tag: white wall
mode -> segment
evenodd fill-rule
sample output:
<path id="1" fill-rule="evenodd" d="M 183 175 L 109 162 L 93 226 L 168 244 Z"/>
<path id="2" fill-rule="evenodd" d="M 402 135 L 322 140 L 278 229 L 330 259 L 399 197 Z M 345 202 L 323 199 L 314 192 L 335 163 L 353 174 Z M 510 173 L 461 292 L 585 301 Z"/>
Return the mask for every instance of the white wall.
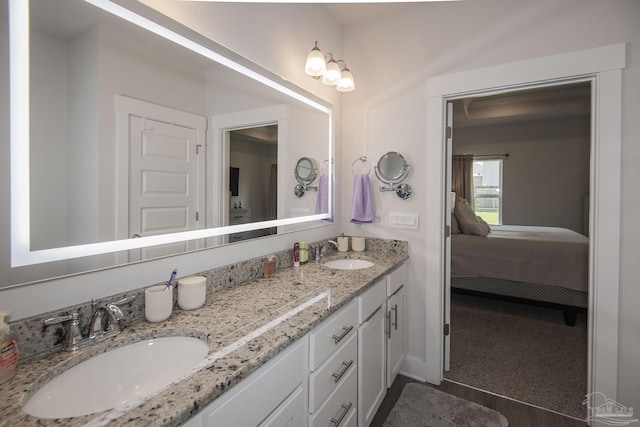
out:
<path id="1" fill-rule="evenodd" d="M 623 71 L 623 103 L 622 184 L 623 202 L 621 219 L 622 237 L 621 245 L 620 322 L 618 400 L 626 406 L 640 407 L 640 396 L 637 391 L 640 383 L 640 342 L 637 338 L 640 318 L 634 306 L 640 299 L 640 289 L 637 285 L 640 268 L 636 262 L 639 246 L 640 231 L 632 225 L 640 204 L 635 186 L 640 180 L 640 171 L 635 165 L 640 159 L 640 146 L 636 143 L 640 128 L 637 117 L 640 112 L 640 74 L 632 60 L 640 55 L 640 3 L 633 0 L 612 1 L 598 0 L 557 2 L 553 0 L 527 1 L 488 0 L 477 2 L 453 2 L 416 4 L 380 19 L 345 28 L 345 55 L 358 82 L 358 89 L 344 100 L 343 139 L 351 143 L 343 145 L 343 174 L 353 159 L 363 154 L 375 159 L 383 152 L 393 149 L 407 153 L 415 166 L 410 181 L 417 195 L 409 202 L 394 200 L 392 195 L 376 195 L 377 207 L 387 213 L 392 210 L 416 211 L 424 218 L 427 204 L 442 204 L 441 200 L 424 200 L 424 183 L 433 178 L 424 166 L 427 145 L 442 142 L 426 140 L 424 83 L 428 77 L 628 41 L 627 69 Z M 425 359 L 426 335 L 438 336 L 439 325 L 425 324 L 425 306 L 435 302 L 425 300 L 425 283 L 428 261 L 424 255 L 426 246 L 436 238 L 419 232 L 406 233 L 386 228 L 348 226 L 349 233 L 409 239 L 410 256 L 409 323 L 410 359 L 418 364 Z M 343 217 L 348 214 L 348 194 L 343 199 Z"/>
<path id="2" fill-rule="evenodd" d="M 588 118 L 560 118 L 513 123 L 456 128 L 454 122 L 453 154 L 468 154 L 483 155 L 509 153 L 508 157 L 503 160 L 502 198 L 502 224 L 565 227 L 582 234 L 588 224 L 584 224 L 584 198 L 589 192 L 589 180 L 590 124 Z"/>

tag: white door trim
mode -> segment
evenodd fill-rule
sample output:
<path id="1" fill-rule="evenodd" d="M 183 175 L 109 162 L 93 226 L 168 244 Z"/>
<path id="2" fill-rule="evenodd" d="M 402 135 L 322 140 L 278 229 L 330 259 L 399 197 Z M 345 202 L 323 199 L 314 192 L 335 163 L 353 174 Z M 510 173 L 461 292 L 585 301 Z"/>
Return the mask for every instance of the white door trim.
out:
<path id="1" fill-rule="evenodd" d="M 618 317 L 620 217 L 621 110 L 622 106 L 621 71 L 625 66 L 626 54 L 625 43 L 596 48 L 430 78 L 426 84 L 427 110 L 427 145 L 425 167 L 432 172 L 427 183 L 427 198 L 434 203 L 428 203 L 425 222 L 427 275 L 425 285 L 427 318 L 426 337 L 427 346 L 424 378 L 430 383 L 439 384 L 443 377 L 443 342 L 442 338 L 444 262 L 445 249 L 443 228 L 446 202 L 444 191 L 446 179 L 445 123 L 445 101 L 449 98 L 550 84 L 557 84 L 581 78 L 594 80 L 592 154 L 592 194 L 590 210 L 591 226 L 590 252 L 589 371 L 588 392 L 599 391 L 615 401 L 617 393 Z"/>
<path id="2" fill-rule="evenodd" d="M 210 116 L 211 139 L 208 157 L 208 164 L 212 166 L 207 171 L 206 183 L 215 183 L 209 186 L 208 195 L 215 193 L 225 194 L 224 198 L 211 198 L 214 202 L 207 205 L 207 227 L 216 227 L 228 224 L 229 208 L 229 196 L 227 191 L 229 187 L 227 171 L 230 163 L 228 132 L 233 130 L 263 125 L 278 124 L 278 155 L 277 164 L 282 165 L 287 164 L 286 151 L 281 147 L 286 147 L 288 137 L 287 122 L 289 113 L 286 104 L 221 115 Z M 285 192 L 278 192 L 277 209 L 277 218 L 284 218 Z M 278 168 L 278 182 L 285 182 L 284 176 L 285 172 L 284 168 Z M 222 235 L 216 243 L 210 243 L 213 245 L 221 243 Z"/>

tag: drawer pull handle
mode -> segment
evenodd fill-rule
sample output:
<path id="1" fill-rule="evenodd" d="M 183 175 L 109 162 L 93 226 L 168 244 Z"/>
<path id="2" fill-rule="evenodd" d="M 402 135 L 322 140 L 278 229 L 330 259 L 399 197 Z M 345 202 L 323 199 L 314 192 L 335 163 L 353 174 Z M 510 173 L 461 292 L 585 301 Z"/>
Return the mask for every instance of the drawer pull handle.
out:
<path id="1" fill-rule="evenodd" d="M 332 338 L 334 339 L 334 343 L 336 344 L 340 342 L 351 330 L 353 330 L 354 327 L 352 326 L 348 326 L 350 327 L 343 326 L 343 332 L 339 335 L 333 335 Z"/>
<path id="2" fill-rule="evenodd" d="M 348 405 L 342 404 L 341 407 L 343 410 L 342 414 L 338 417 L 338 419 L 331 418 L 330 420 L 332 424 L 333 424 L 337 427 L 348 413 L 353 405 L 351 402 Z"/>
<path id="3" fill-rule="evenodd" d="M 391 337 L 391 321 L 390 312 L 387 312 L 385 315 L 385 333 L 390 340 Z"/>
<path id="4" fill-rule="evenodd" d="M 339 373 L 331 373 L 334 378 L 334 383 L 337 383 L 352 365 L 354 361 L 352 359 L 348 362 L 343 361 L 342 363 L 343 367 Z"/>
<path id="5" fill-rule="evenodd" d="M 392 322 L 392 327 L 393 325 L 396 331 L 398 328 L 398 306 L 396 303 L 392 309 L 393 310 L 395 314 L 395 319 L 393 324 Z"/>

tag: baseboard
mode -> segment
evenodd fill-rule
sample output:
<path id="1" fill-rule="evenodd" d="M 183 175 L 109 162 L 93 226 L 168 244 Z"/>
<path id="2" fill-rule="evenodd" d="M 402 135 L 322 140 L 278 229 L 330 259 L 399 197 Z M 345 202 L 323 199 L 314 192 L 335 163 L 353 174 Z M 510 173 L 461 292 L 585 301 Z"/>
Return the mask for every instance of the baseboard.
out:
<path id="1" fill-rule="evenodd" d="M 402 367 L 399 372 L 402 375 L 422 382 L 426 382 L 425 374 L 426 370 L 426 362 L 411 356 L 407 356 L 404 362 Z"/>

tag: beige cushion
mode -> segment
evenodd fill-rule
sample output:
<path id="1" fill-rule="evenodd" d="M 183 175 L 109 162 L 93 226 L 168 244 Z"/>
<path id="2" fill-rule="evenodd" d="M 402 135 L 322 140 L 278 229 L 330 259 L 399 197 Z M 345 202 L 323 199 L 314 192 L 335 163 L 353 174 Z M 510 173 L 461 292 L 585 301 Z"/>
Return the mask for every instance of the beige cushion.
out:
<path id="1" fill-rule="evenodd" d="M 481 236 L 487 236 L 489 232 L 488 227 L 483 226 L 478 220 L 477 216 L 467 201 L 461 198 L 457 202 L 455 206 L 454 213 L 458 222 L 460 229 L 462 233 Z"/>
<path id="2" fill-rule="evenodd" d="M 481 226 L 485 229 L 486 229 L 487 234 L 491 232 L 491 229 L 488 223 L 485 221 L 479 216 L 477 216 L 478 221 Z"/>
<path id="3" fill-rule="evenodd" d="M 452 213 L 451 216 L 451 234 L 460 234 L 461 232 L 459 225 L 454 213 Z"/>

